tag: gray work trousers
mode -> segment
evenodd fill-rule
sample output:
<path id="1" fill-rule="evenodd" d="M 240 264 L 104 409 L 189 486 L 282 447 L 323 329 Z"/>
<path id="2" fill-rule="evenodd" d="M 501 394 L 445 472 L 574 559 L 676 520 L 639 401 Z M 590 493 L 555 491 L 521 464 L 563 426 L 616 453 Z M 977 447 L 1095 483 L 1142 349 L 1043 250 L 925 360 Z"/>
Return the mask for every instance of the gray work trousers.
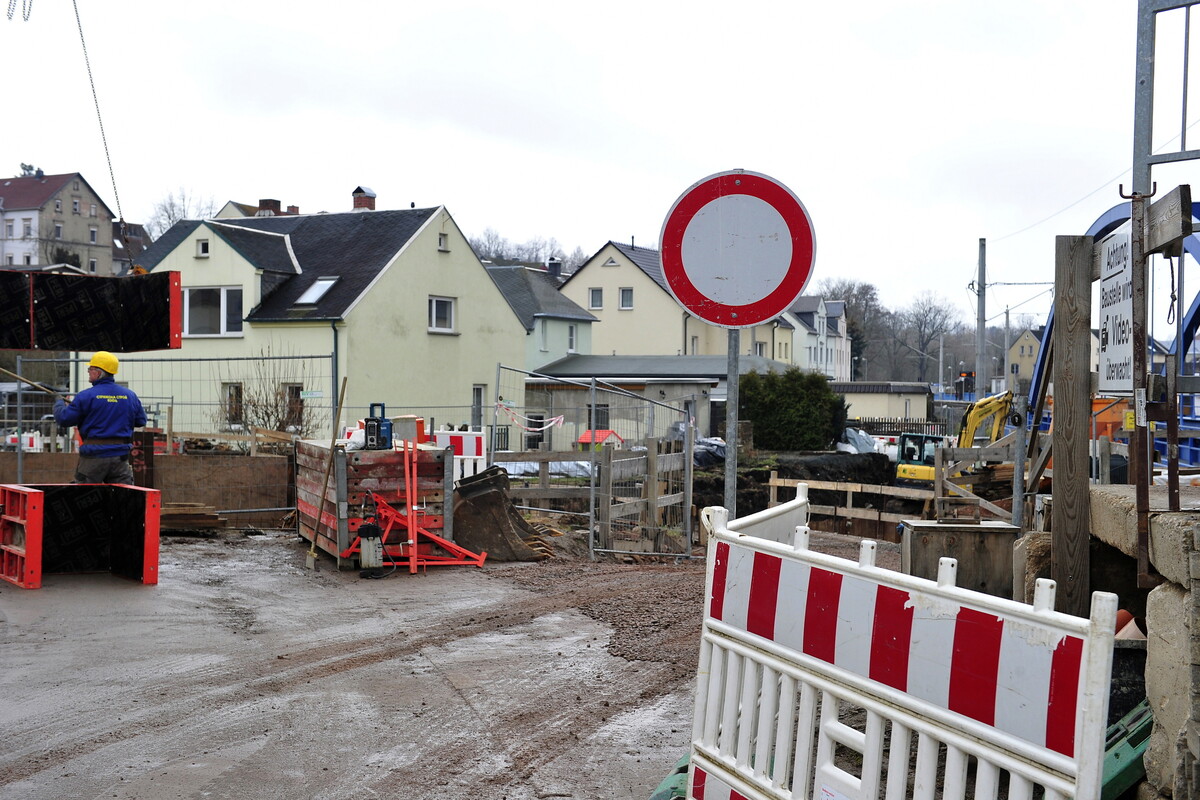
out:
<path id="1" fill-rule="evenodd" d="M 75 472 L 74 483 L 108 483 L 132 485 L 134 481 L 133 471 L 127 456 L 121 457 L 96 457 L 80 455 Z"/>

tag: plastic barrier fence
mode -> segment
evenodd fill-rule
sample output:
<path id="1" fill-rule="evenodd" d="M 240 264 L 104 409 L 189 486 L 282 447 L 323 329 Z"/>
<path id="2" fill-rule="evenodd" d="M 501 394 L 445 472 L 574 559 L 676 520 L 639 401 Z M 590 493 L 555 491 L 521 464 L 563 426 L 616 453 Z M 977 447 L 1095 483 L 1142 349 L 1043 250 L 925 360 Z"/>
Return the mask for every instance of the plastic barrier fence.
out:
<path id="1" fill-rule="evenodd" d="M 807 486 L 800 485 L 795 501 L 729 523 L 726 509 L 710 507 L 703 512 L 712 530 L 708 556 L 707 603 L 702 638 L 688 797 L 697 800 L 921 798 L 1092 798 L 1100 796 L 1117 597 L 1107 593 L 1094 593 L 1090 621 L 1054 611 L 1054 582 L 1040 579 L 1032 606 L 955 587 L 956 561 L 943 558 L 936 583 L 874 566 L 875 542 L 862 541 L 858 563 L 808 550 Z"/>
<path id="2" fill-rule="evenodd" d="M 441 448 L 454 447 L 454 480 L 477 474 L 487 466 L 487 458 L 485 433 L 470 431 L 458 432 L 438 431 L 433 434 L 435 444 Z"/>

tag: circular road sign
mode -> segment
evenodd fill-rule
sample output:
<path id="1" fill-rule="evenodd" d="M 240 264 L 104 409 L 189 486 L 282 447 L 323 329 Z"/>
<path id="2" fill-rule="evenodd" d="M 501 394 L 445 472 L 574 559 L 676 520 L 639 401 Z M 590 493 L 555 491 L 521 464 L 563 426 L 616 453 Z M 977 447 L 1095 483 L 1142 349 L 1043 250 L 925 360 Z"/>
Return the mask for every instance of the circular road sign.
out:
<path id="1" fill-rule="evenodd" d="M 815 236 L 812 222 L 802 203 L 786 186 L 765 175 L 740 169 L 711 175 L 686 190 L 672 206 L 663 225 L 660 242 L 663 274 L 672 295 L 683 308 L 708 323 L 729 328 L 751 327 L 773 319 L 793 305 L 809 281 L 815 258 Z"/>

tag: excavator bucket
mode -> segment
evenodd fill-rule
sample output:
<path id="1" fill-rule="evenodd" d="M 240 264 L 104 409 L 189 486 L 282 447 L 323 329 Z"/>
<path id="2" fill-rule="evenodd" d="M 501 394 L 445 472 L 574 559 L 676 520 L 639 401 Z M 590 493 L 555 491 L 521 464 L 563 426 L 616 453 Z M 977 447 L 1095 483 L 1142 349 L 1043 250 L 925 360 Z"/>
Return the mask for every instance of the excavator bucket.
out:
<path id="1" fill-rule="evenodd" d="M 536 561 L 551 557 L 554 549 L 547 541 L 548 536 L 562 535 L 560 531 L 541 525 L 532 525 L 524 519 L 514 505 L 509 494 L 509 476 L 503 468 L 492 466 L 473 476 L 465 477 L 456 482 L 453 518 L 454 541 L 462 547 L 479 552 L 488 552 L 488 558 L 494 561 Z"/>

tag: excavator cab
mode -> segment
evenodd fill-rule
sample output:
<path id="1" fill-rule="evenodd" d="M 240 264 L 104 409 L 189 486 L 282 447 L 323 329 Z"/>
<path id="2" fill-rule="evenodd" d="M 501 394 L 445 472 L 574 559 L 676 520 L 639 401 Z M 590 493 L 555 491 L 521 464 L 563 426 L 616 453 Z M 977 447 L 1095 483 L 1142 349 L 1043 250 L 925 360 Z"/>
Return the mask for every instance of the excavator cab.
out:
<path id="1" fill-rule="evenodd" d="M 946 445 L 946 438 L 940 435 L 917 433 L 902 433 L 897 441 L 896 483 L 901 484 L 925 486 L 932 484 L 934 476 L 935 453 L 938 448 Z"/>

